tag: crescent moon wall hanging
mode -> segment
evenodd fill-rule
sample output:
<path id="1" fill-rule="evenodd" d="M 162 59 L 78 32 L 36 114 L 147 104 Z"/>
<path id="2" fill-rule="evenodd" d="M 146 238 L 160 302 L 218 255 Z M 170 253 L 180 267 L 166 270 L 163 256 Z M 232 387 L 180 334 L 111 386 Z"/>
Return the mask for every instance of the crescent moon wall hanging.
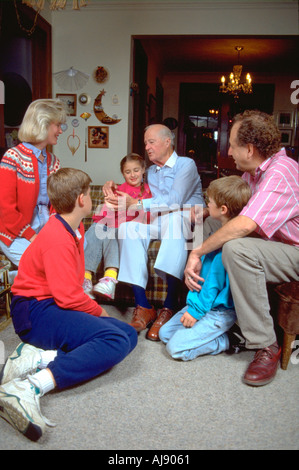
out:
<path id="1" fill-rule="evenodd" d="M 96 98 L 94 102 L 94 112 L 98 120 L 105 124 L 113 125 L 121 121 L 121 119 L 114 118 L 107 115 L 104 110 L 103 107 L 102 102 L 102 98 L 106 93 L 104 88 Z"/>

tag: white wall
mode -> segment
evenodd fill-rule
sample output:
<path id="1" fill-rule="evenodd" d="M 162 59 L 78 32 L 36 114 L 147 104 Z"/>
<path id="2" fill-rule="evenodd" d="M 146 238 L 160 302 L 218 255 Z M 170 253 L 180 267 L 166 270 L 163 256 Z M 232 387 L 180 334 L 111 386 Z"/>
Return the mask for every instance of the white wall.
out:
<path id="1" fill-rule="evenodd" d="M 109 179 L 123 181 L 119 169 L 119 162 L 129 149 L 129 123 L 131 68 L 131 35 L 180 34 L 196 34 L 277 35 L 298 34 L 298 18 L 297 1 L 284 2 L 278 1 L 262 1 L 258 2 L 232 1 L 203 2 L 199 0 L 195 2 L 157 1 L 146 2 L 141 0 L 128 3 L 110 0 L 109 2 L 96 0 L 93 4 L 79 11 L 68 10 L 53 12 L 48 19 L 52 24 L 53 44 L 53 73 L 73 67 L 91 75 L 85 87 L 77 92 L 78 96 L 83 92 L 91 96 L 91 103 L 87 106 L 77 105 L 77 118 L 81 124 L 73 130 L 80 140 L 80 147 L 73 157 L 67 145 L 67 138 L 73 134 L 72 118 L 67 119 L 68 129 L 59 139 L 55 152 L 65 167 L 70 166 L 84 170 L 92 177 L 94 184 L 102 184 Z M 103 87 L 106 92 L 103 101 L 104 110 L 109 115 L 117 114 L 121 121 L 117 124 L 109 126 L 109 149 L 88 149 L 85 163 L 85 135 L 87 126 L 103 125 L 93 114 L 93 101 Z M 91 77 L 97 66 L 104 66 L 109 72 L 109 81 L 100 85 Z M 88 111 L 93 115 L 86 123 L 79 115 L 84 111 Z M 166 95 L 166 108 L 171 116 L 171 94 Z M 67 93 L 53 82 L 53 97 L 58 93 Z M 116 94 L 119 99 L 119 106 L 112 105 L 112 97 Z"/>

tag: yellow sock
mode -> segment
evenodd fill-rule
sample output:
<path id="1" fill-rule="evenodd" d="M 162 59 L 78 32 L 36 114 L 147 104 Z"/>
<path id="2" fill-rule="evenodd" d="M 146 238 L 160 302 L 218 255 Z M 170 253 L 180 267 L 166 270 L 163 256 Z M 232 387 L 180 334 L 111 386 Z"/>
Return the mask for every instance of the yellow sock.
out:
<path id="1" fill-rule="evenodd" d="M 106 269 L 104 273 L 104 277 L 110 277 L 115 279 L 116 280 L 117 280 L 117 276 L 118 272 L 113 269 Z"/>
<path id="2" fill-rule="evenodd" d="M 85 272 L 85 278 L 91 280 L 92 280 L 92 274 L 89 272 Z"/>

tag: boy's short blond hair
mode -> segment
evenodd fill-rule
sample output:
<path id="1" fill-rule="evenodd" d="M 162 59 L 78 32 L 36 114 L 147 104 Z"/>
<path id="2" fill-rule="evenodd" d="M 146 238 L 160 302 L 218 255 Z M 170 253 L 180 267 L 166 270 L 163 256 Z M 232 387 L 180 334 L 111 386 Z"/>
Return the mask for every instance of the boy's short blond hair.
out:
<path id="1" fill-rule="evenodd" d="M 72 168 L 63 168 L 54 173 L 53 173 L 48 177 L 47 186 L 48 195 L 51 203 L 56 212 L 60 214 L 65 214 L 70 213 L 74 210 L 77 198 L 81 194 L 86 194 L 92 181 L 88 174 L 80 170 Z"/>
<path id="2" fill-rule="evenodd" d="M 39 99 L 31 103 L 27 109 L 18 132 L 18 137 L 20 141 L 35 144 L 42 142 L 47 138 L 49 126 L 53 123 L 58 124 L 66 123 L 66 118 L 67 116 L 65 106 L 62 101 L 55 99 Z"/>
<path id="3" fill-rule="evenodd" d="M 209 186 L 207 190 L 207 195 L 213 199 L 218 207 L 225 205 L 228 210 L 228 217 L 231 218 L 237 216 L 248 202 L 251 197 L 251 190 L 247 182 L 240 177 L 235 175 L 230 175 L 232 176 L 223 177 L 212 181 Z"/>

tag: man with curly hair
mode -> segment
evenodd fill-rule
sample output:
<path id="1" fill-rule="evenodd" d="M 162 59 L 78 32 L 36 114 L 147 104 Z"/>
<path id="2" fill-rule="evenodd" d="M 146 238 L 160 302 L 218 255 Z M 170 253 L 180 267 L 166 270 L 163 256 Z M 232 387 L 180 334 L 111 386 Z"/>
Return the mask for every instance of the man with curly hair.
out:
<path id="1" fill-rule="evenodd" d="M 246 341 L 246 347 L 257 351 L 243 378 L 247 385 L 259 386 L 267 384 L 275 377 L 281 354 L 281 350 L 278 344 L 271 315 L 267 291 L 267 283 L 281 283 L 299 279 L 298 267 L 299 263 L 299 212 L 298 163 L 286 155 L 285 149 L 280 149 L 280 133 L 272 117 L 259 111 L 247 111 L 234 117 L 231 130 L 229 153 L 235 160 L 236 168 L 244 172 L 243 177 L 250 186 L 253 195 L 240 214 L 211 235 L 203 244 L 191 252 L 185 271 L 185 282 L 190 290 L 199 290 L 198 281 L 204 281 L 198 276 L 201 266 L 200 257 L 223 246 L 223 263 L 228 273 L 239 325 Z"/>

